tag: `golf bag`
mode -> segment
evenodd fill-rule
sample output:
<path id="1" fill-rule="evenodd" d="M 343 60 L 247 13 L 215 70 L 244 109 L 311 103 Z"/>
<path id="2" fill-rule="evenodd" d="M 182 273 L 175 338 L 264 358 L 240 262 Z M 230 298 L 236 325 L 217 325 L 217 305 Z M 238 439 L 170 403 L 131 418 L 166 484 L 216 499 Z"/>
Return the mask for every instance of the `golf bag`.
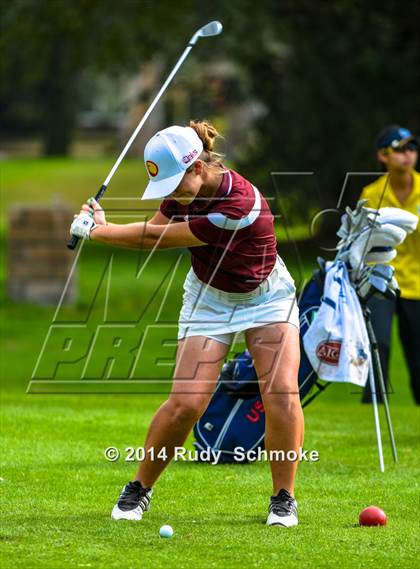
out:
<path id="1" fill-rule="evenodd" d="M 197 450 L 211 449 L 221 451 L 218 463 L 230 463 L 239 461 L 233 450 L 239 447 L 245 452 L 264 447 L 265 419 L 263 406 L 256 372 L 249 352 L 245 350 L 223 366 L 215 392 L 206 410 L 194 427 L 195 445 Z M 301 335 L 301 342 L 321 303 L 325 274 L 321 263 L 321 269 L 317 270 L 302 292 L 299 302 Z M 319 381 L 302 347 L 298 379 L 300 399 L 303 407 L 313 400 L 329 384 Z"/>
<path id="2" fill-rule="evenodd" d="M 397 453 L 375 337 L 370 320 L 370 312 L 365 303 L 373 294 L 394 297 L 398 294 L 398 285 L 393 276 L 394 269 L 387 265 L 396 255 L 395 247 L 404 241 L 406 235 L 414 231 L 418 222 L 417 216 L 396 208 L 383 208 L 375 210 L 364 207 L 366 200 L 360 200 L 354 211 L 347 207 L 337 234 L 340 238 L 335 261 L 329 264 L 336 270 L 341 269 L 344 263 L 346 282 L 352 286 L 362 307 L 361 330 L 366 324 L 368 348 L 374 358 L 369 361 L 368 377 L 371 385 L 380 467 L 384 471 L 383 455 L 374 379 L 374 375 L 378 376 L 384 404 L 394 459 L 397 463 Z M 245 351 L 224 366 L 214 394 L 206 411 L 194 427 L 195 445 L 198 450 L 208 449 L 221 452 L 220 463 L 238 462 L 234 449 L 240 447 L 244 452 L 263 447 L 265 426 L 264 411 L 255 370 L 249 353 Z M 325 376 L 316 359 L 312 362 L 318 373 L 315 372 L 306 354 L 302 340 L 308 343 L 315 331 L 320 331 L 328 336 L 329 330 L 319 306 L 335 306 L 334 301 L 324 292 L 324 282 L 328 283 L 324 260 L 318 259 L 320 268 L 305 287 L 299 299 L 300 321 L 301 361 L 298 377 L 299 391 L 302 406 L 306 405 L 324 390 L 330 381 L 345 381 Z M 326 359 L 323 352 L 310 349 L 310 358 Z M 340 299 L 343 279 L 337 277 L 335 281 L 342 284 L 334 290 Z M 348 363 L 357 364 L 358 360 L 347 358 Z M 349 371 L 346 381 L 352 382 Z M 335 288 L 330 285 L 328 294 Z M 318 318 L 313 319 L 319 310 Z M 346 329 L 342 326 L 341 334 Z"/>

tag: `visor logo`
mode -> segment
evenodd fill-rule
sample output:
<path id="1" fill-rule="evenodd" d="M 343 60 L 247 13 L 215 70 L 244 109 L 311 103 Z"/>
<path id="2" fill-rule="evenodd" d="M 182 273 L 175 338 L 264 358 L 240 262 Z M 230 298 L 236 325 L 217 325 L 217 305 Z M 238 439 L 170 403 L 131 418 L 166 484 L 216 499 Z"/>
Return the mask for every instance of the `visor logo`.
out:
<path id="1" fill-rule="evenodd" d="M 317 347 L 316 351 L 316 355 L 320 361 L 326 364 L 334 366 L 338 366 L 340 353 L 342 344 L 341 341 L 325 341 L 320 343 Z"/>
<path id="2" fill-rule="evenodd" d="M 182 158 L 183 163 L 187 164 L 191 161 L 198 155 L 198 151 L 195 149 L 194 149 Z"/>
<path id="3" fill-rule="evenodd" d="M 146 162 L 146 167 L 151 177 L 155 177 L 158 174 L 159 170 L 159 169 L 156 163 L 152 161 L 148 160 Z"/>

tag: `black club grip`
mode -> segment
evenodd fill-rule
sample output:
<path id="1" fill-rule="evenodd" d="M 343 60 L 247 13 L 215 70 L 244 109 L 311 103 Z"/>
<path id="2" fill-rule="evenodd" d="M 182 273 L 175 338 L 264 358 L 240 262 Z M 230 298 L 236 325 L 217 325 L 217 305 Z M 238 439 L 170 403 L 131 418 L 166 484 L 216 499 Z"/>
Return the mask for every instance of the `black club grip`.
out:
<path id="1" fill-rule="evenodd" d="M 67 248 L 71 250 L 74 250 L 76 247 L 79 240 L 80 239 L 76 236 L 72 235 L 68 242 L 67 243 Z"/>

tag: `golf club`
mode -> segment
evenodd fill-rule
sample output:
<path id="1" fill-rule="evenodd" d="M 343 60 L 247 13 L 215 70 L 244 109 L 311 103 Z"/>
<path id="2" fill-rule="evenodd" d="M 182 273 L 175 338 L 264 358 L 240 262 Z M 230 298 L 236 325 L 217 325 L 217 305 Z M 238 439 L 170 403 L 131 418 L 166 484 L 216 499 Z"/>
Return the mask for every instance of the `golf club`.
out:
<path id="1" fill-rule="evenodd" d="M 104 194 L 108 186 L 110 181 L 127 153 L 138 134 L 173 78 L 190 52 L 192 48 L 200 37 L 209 37 L 218 35 L 222 32 L 223 26 L 219 21 L 212 21 L 201 28 L 193 35 L 184 51 L 159 91 L 142 118 L 116 161 L 107 177 L 95 197 L 95 201 L 99 201 Z M 73 235 L 67 244 L 68 249 L 75 250 L 79 238 Z"/>

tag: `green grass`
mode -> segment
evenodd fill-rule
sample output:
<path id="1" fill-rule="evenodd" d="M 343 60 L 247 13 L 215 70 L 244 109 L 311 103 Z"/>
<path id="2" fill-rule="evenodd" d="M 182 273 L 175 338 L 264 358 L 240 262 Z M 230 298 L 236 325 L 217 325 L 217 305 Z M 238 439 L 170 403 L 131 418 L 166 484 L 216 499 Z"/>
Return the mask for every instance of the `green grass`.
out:
<path id="1" fill-rule="evenodd" d="M 129 446 L 141 446 L 152 415 L 163 399 L 164 395 L 37 395 L 25 394 L 35 361 L 53 315 L 54 309 L 8 303 L 3 315 L 9 324 L 4 344 L 2 403 L 2 491 L 3 498 L 2 546 L 4 567 L 58 568 L 63 566 L 80 567 L 231 567 L 235 566 L 268 567 L 298 563 L 304 567 L 353 567 L 373 563 L 381 567 L 414 567 L 417 563 L 418 488 L 415 481 L 418 470 L 418 412 L 411 400 L 399 345 L 393 354 L 392 373 L 395 393 L 390 397 L 400 458 L 399 466 L 393 465 L 389 449 L 385 444 L 386 473 L 381 475 L 378 470 L 371 407 L 359 404 L 359 396 L 346 386 L 333 386 L 306 410 L 306 448 L 319 450 L 320 462 L 300 465 L 296 493 L 300 504 L 300 526 L 290 531 L 264 527 L 264 520 L 271 487 L 267 463 L 216 467 L 179 462 L 172 464 L 156 487 L 152 508 L 141 524 L 115 523 L 110 520 L 110 510 L 122 486 L 133 474 L 135 466 L 122 460 L 110 464 L 103 456 L 104 449 L 112 444 L 122 451 Z M 389 521 L 385 528 L 361 528 L 357 526 L 358 512 L 371 503 L 386 509 Z M 98 276 L 100 256 L 87 256 L 81 270 L 82 289 Z M 127 296 L 122 303 L 122 313 L 129 314 L 137 302 L 136 291 L 129 286 Z M 176 530 L 172 540 L 162 540 L 158 534 L 159 526 L 170 523 Z M 82 300 L 77 306 L 66 308 L 66 318 L 79 318 L 86 306 Z M 128 272 L 127 267 L 116 284 L 117 294 L 111 308 L 116 309 Z M 142 282 L 142 294 L 149 294 L 156 282 L 150 276 Z"/>
<path id="2" fill-rule="evenodd" d="M 362 407 L 353 397 L 347 402 L 320 401 L 306 412 L 307 433 L 306 447 L 319 450 L 320 462 L 300 466 L 297 484 L 297 496 L 300 503 L 300 526 L 289 531 L 263 526 L 270 487 L 268 465 L 264 463 L 242 466 L 211 466 L 177 462 L 171 465 L 156 487 L 152 508 L 140 524 L 111 522 L 110 511 L 121 487 L 133 474 L 135 465 L 122 462 L 107 463 L 103 456 L 104 447 L 114 445 L 121 449 L 142 444 L 147 424 L 161 399 L 154 396 L 130 397 L 90 397 L 26 396 L 15 394 L 3 400 L 4 415 L 3 428 L 8 435 L 3 454 L 3 567 L 55 568 L 64 566 L 119 567 L 271 567 L 273 563 L 288 566 L 298 561 L 303 567 L 358 567 L 371 564 L 386 568 L 416 566 L 418 489 L 414 481 L 419 468 L 414 450 L 416 426 L 414 408 L 408 405 L 398 405 L 393 408 L 400 456 L 400 466 L 392 466 L 390 453 L 386 451 L 387 471 L 383 474 L 378 473 L 370 408 Z M 370 504 L 380 505 L 389 514 L 386 528 L 361 528 L 357 526 L 358 511 Z M 167 522 L 173 526 L 176 533 L 171 541 L 162 540 L 158 534 L 159 527 Z"/>
<path id="3" fill-rule="evenodd" d="M 393 465 L 382 417 L 385 445 L 386 473 L 379 473 L 371 408 L 360 404 L 358 394 L 348 386 L 332 386 L 306 409 L 306 448 L 318 450 L 320 462 L 300 465 L 297 486 L 301 525 L 288 531 L 263 526 L 271 487 L 268 463 L 217 467 L 181 462 L 173 463 L 156 486 L 151 510 L 140 524 L 111 522 L 110 512 L 123 484 L 132 477 L 136 465 L 121 460 L 109 464 L 102 455 L 106 446 L 116 446 L 123 452 L 127 446 L 141 446 L 151 417 L 165 396 L 153 394 L 121 395 L 35 395 L 25 393 L 56 308 L 13 303 L 3 296 L 4 306 L 0 315 L 3 328 L 1 372 L 2 450 L 2 522 L 1 533 L 2 567 L 52 569 L 63 567 L 160 567 L 287 567 L 356 568 L 373 565 L 383 568 L 418 566 L 418 454 L 419 414 L 412 401 L 399 343 L 395 336 L 391 367 L 392 385 L 391 405 L 400 463 Z M 127 251 L 116 254 L 107 317 L 122 322 L 138 317 L 138 310 L 156 291 L 168 267 L 178 257 L 176 252 L 163 253 L 147 269 L 139 281 L 134 278 L 135 270 L 146 258 Z M 89 246 L 82 252 L 80 270 L 80 298 L 74 306 L 63 307 L 57 317 L 60 322 L 81 322 L 89 313 L 88 326 L 94 329 L 103 317 L 104 292 L 102 287 L 90 312 L 91 302 L 110 254 L 105 248 Z M 381 507 L 388 513 L 388 526 L 381 528 L 360 528 L 357 524 L 359 510 L 372 503 Z M 173 291 L 165 306 L 164 318 L 174 320 L 179 309 L 182 277 L 188 263 L 185 257 L 173 285 Z M 29 195 L 19 185 L 30 170 L 21 173 L 15 163 L 8 175 L 9 187 L 26 201 Z M 137 327 L 139 334 L 153 319 L 162 297 L 160 291 Z M 159 538 L 158 529 L 167 522 L 174 527 L 175 535 L 170 541 Z M 304 275 L 311 273 L 313 255 L 305 251 Z M 77 363 L 57 373 L 77 377 Z M 64 171 L 57 186 L 71 188 L 74 180 L 65 180 Z M 106 346 L 99 346 L 95 357 L 97 361 L 106 357 Z M 296 277 L 297 266 L 292 257 L 286 259 Z M 87 186 L 78 186 L 77 192 L 87 192 Z M 84 180 L 83 168 L 80 164 L 79 179 Z"/>

